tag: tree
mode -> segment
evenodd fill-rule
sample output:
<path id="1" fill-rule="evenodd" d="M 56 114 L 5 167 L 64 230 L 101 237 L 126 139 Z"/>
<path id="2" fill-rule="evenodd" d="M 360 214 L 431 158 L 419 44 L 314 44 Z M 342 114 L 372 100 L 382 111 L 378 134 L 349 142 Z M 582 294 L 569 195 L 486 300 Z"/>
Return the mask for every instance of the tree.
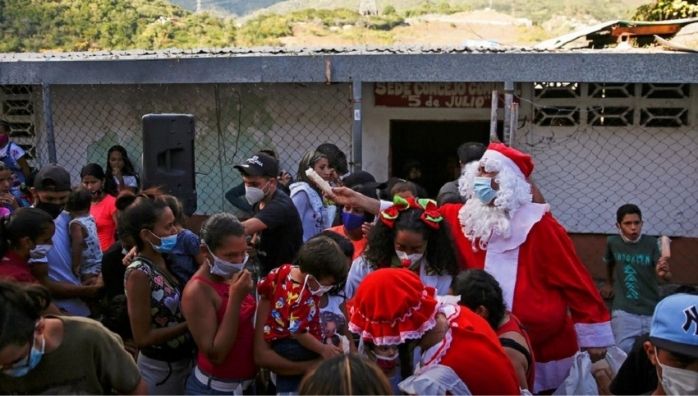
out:
<path id="1" fill-rule="evenodd" d="M 657 0 L 652 3 L 638 7 L 634 16 L 634 20 L 658 21 L 672 19 L 698 17 L 698 0 Z"/>

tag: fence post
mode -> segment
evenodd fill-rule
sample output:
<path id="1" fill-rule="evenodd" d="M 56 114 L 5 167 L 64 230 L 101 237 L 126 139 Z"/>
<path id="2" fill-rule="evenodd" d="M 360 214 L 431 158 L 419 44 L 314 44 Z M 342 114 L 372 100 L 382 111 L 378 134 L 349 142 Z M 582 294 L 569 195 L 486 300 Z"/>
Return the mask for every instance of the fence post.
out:
<path id="1" fill-rule="evenodd" d="M 511 123 L 512 112 L 512 108 L 514 89 L 514 83 L 511 81 L 504 81 L 505 100 L 504 111 L 503 136 L 503 141 L 506 142 L 509 140 Z"/>
<path id="2" fill-rule="evenodd" d="M 498 116 L 497 111 L 498 113 L 498 108 L 499 92 L 493 89 L 491 97 L 491 105 L 490 128 L 490 142 L 497 142 L 498 140 L 497 132 Z"/>
<path id="3" fill-rule="evenodd" d="M 353 169 L 354 172 L 361 170 L 362 166 L 362 80 L 353 80 L 352 85 L 353 120 L 352 129 L 352 147 Z"/>
<path id="4" fill-rule="evenodd" d="M 512 103 L 511 112 L 510 126 L 509 135 L 508 145 L 513 148 L 518 125 L 519 103 Z"/>
<path id="5" fill-rule="evenodd" d="M 44 131 L 46 138 L 47 149 L 48 153 L 49 163 L 57 163 L 57 157 L 55 139 L 52 116 L 51 93 L 51 89 L 49 83 L 42 83 L 42 90 L 43 114 L 44 127 Z"/>

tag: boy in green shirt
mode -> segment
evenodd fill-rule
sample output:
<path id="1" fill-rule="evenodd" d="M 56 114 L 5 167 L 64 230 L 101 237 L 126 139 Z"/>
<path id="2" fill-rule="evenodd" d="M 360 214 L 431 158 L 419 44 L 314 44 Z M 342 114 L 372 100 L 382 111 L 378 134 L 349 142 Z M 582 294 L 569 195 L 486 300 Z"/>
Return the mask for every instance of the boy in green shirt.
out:
<path id="1" fill-rule="evenodd" d="M 625 204 L 618 208 L 616 217 L 619 234 L 608 237 L 604 260 L 607 265 L 607 279 L 601 294 L 605 297 L 613 297 L 611 324 L 617 345 L 628 354 L 637 336 L 648 333 L 653 312 L 659 300 L 659 280 L 668 281 L 671 276 L 668 258 L 661 254 L 657 238 L 642 234 L 642 215 L 639 207 L 633 204 Z"/>

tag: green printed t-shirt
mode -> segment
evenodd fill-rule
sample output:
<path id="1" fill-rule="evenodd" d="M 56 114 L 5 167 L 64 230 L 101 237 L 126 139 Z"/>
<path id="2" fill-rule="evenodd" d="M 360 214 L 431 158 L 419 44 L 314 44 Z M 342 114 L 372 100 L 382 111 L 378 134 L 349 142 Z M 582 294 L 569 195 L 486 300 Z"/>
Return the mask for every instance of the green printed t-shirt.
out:
<path id="1" fill-rule="evenodd" d="M 627 243 L 618 235 L 608 236 L 604 261 L 609 265 L 614 264 L 614 292 L 613 309 L 617 309 L 637 315 L 652 315 L 659 298 L 658 282 L 655 270 L 656 263 L 660 255 L 657 238 L 643 235 L 637 243 Z"/>
<path id="2" fill-rule="evenodd" d="M 115 390 L 128 393 L 136 388 L 141 378 L 133 358 L 127 353 L 119 336 L 108 330 L 99 323 L 90 319 L 77 317 L 56 317 L 63 321 L 64 329 L 62 342 L 56 349 L 44 355 L 38 365 L 23 377 L 15 378 L 0 373 L 0 394 L 107 394 Z"/>

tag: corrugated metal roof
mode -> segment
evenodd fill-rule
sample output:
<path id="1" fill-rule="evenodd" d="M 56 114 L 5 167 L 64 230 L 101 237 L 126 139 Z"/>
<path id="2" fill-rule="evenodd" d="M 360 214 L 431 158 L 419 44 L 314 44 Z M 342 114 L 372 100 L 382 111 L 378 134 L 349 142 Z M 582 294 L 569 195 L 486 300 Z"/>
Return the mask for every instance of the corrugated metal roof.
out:
<path id="1" fill-rule="evenodd" d="M 373 55 L 400 54 L 407 55 L 430 54 L 460 54 L 477 53 L 482 54 L 513 53 L 584 53 L 633 52 L 642 53 L 663 51 L 659 48 L 652 48 L 621 50 L 616 49 L 592 50 L 579 49 L 573 50 L 551 50 L 529 47 L 428 47 L 421 46 L 417 47 L 400 46 L 402 47 L 332 47 L 310 48 L 268 47 L 242 48 L 207 48 L 185 49 L 141 50 L 109 51 L 74 52 L 7 53 L 0 53 L 0 62 L 42 61 L 99 60 L 137 60 L 160 59 L 196 58 L 238 57 L 253 56 L 290 56 L 355 55 Z"/>

